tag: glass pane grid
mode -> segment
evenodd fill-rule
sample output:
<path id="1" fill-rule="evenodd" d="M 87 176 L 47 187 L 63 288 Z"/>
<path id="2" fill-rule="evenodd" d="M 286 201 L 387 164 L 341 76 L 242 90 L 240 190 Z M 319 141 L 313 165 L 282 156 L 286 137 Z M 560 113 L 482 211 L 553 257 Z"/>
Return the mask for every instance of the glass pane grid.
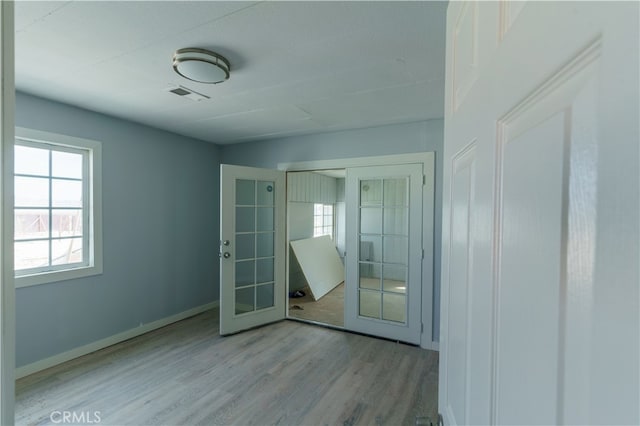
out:
<path id="1" fill-rule="evenodd" d="M 34 272 L 44 272 L 85 265 L 89 260 L 88 248 L 89 238 L 82 233 L 89 223 L 89 217 L 85 213 L 88 184 L 83 175 L 87 170 L 85 159 L 89 157 L 87 152 L 63 147 L 53 147 L 49 144 L 38 144 L 29 142 L 27 146 L 16 142 L 14 153 L 14 186 L 15 196 L 14 219 L 15 223 L 14 242 L 15 267 L 17 275 Z"/>
<path id="2" fill-rule="evenodd" d="M 358 296 L 359 316 L 367 318 L 406 324 L 407 293 L 406 280 L 408 257 L 408 178 L 398 178 L 361 180 L 360 185 L 359 228 L 358 232 L 359 244 L 359 281 Z"/>
<path id="3" fill-rule="evenodd" d="M 235 251 L 236 255 L 235 276 L 235 315 L 243 315 L 274 306 L 273 294 L 274 280 L 274 234 L 275 230 L 274 215 L 274 202 L 275 184 L 271 181 L 261 181 L 237 179 L 236 184 L 236 232 Z"/>

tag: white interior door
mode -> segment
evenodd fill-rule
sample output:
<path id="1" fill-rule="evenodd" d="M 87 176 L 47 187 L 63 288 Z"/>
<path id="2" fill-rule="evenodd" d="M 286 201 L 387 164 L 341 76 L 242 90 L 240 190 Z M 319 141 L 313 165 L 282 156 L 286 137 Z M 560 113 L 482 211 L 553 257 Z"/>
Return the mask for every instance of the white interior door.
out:
<path id="1" fill-rule="evenodd" d="M 449 2 L 447 21 L 447 37 L 443 219 L 439 408 L 445 424 L 640 424 L 639 385 L 639 181 L 638 82 L 639 4 L 635 2 Z"/>
<path id="2" fill-rule="evenodd" d="M 346 246 L 345 325 L 347 329 L 416 344 L 420 342 L 421 329 L 422 227 L 422 190 L 423 180 L 422 165 L 418 164 L 348 168 L 346 174 Z"/>
<path id="3" fill-rule="evenodd" d="M 284 318 L 286 301 L 285 282 L 285 173 L 280 171 L 228 165 L 221 165 L 220 290 L 220 333 L 224 335 L 234 333 Z"/>

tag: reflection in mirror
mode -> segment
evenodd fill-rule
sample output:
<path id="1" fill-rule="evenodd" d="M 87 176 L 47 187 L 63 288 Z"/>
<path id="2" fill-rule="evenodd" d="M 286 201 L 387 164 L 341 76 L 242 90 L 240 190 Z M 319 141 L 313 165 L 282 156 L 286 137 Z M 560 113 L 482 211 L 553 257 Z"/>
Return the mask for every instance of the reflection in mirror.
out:
<path id="1" fill-rule="evenodd" d="M 359 290 L 359 314 L 362 316 L 374 318 L 380 318 L 380 303 L 381 293 L 363 290 Z"/>
<path id="2" fill-rule="evenodd" d="M 360 274 L 359 281 L 359 288 L 365 288 L 379 290 L 381 289 L 381 265 L 361 262 L 359 265 L 359 270 Z"/>
<path id="3" fill-rule="evenodd" d="M 407 178 L 400 178 L 396 179 L 384 179 L 384 207 L 395 206 L 408 206 L 408 191 Z"/>
<path id="4" fill-rule="evenodd" d="M 382 204 L 382 181 L 375 179 L 377 180 L 364 180 L 360 181 L 360 206 L 378 206 Z"/>
<path id="5" fill-rule="evenodd" d="M 406 293 L 406 283 L 407 267 L 399 265 L 391 265 L 385 264 L 383 267 L 384 278 L 383 279 L 383 289 L 384 291 L 400 293 Z"/>
<path id="6" fill-rule="evenodd" d="M 406 320 L 406 296 L 404 295 L 388 293 L 383 293 L 383 312 L 382 319 L 391 321 L 404 323 Z"/>
<path id="7" fill-rule="evenodd" d="M 361 208 L 360 211 L 360 233 L 365 234 L 378 234 L 378 235 L 382 233 L 382 208 Z"/>

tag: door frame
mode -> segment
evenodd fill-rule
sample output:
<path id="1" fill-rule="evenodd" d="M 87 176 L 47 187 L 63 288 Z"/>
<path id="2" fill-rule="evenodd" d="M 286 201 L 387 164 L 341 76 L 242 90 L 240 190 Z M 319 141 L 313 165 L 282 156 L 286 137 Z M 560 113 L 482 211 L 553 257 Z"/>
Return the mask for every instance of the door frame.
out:
<path id="1" fill-rule="evenodd" d="M 15 303 L 13 239 L 13 213 L 14 197 L 13 160 L 15 126 L 14 113 L 15 109 L 14 58 L 14 2 L 2 1 L 0 5 L 0 57 L 1 69 L 0 90 L 1 94 L 0 113 L 0 132 L 1 136 L 0 153 L 0 235 L 2 239 L 0 254 L 1 271 L 0 277 L 0 424 L 14 424 L 15 378 Z"/>
<path id="2" fill-rule="evenodd" d="M 413 164 L 422 164 L 425 178 L 423 189 L 423 218 L 422 245 L 424 249 L 424 258 L 422 264 L 422 296 L 421 300 L 422 328 L 420 347 L 437 351 L 439 347 L 438 342 L 433 341 L 433 324 L 434 264 L 435 242 L 434 237 L 435 219 L 435 152 L 415 152 L 417 153 L 378 156 L 306 161 L 296 162 L 278 163 L 277 169 L 286 172 L 310 171 L 332 169 L 342 169 L 371 166 Z M 287 272 L 285 280 L 287 295 L 289 290 L 289 275 Z M 289 250 L 286 254 L 286 267 L 288 272 L 289 264 Z M 288 225 L 286 233 L 287 247 L 289 243 Z M 286 308 L 286 318 L 289 318 L 289 312 Z"/>

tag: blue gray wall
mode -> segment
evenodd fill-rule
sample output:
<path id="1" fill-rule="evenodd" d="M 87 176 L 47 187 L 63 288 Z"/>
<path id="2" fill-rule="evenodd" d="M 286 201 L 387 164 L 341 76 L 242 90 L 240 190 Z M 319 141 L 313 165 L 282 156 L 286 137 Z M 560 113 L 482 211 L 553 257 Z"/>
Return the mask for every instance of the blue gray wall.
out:
<path id="1" fill-rule="evenodd" d="M 177 135 L 18 92 L 16 103 L 16 126 L 102 141 L 103 155 L 103 195 L 104 271 L 103 275 L 16 289 L 17 367 L 43 359 L 218 299 L 219 169 L 219 148 L 213 144 Z"/>
<path id="2" fill-rule="evenodd" d="M 439 338 L 439 321 L 441 242 L 442 180 L 443 120 L 430 120 L 425 121 L 354 130 L 319 134 L 221 146 L 222 163 L 270 168 L 276 168 L 278 163 L 374 156 L 434 151 L 436 155 L 435 201 L 434 294 L 434 314 L 433 329 L 435 341 Z"/>

